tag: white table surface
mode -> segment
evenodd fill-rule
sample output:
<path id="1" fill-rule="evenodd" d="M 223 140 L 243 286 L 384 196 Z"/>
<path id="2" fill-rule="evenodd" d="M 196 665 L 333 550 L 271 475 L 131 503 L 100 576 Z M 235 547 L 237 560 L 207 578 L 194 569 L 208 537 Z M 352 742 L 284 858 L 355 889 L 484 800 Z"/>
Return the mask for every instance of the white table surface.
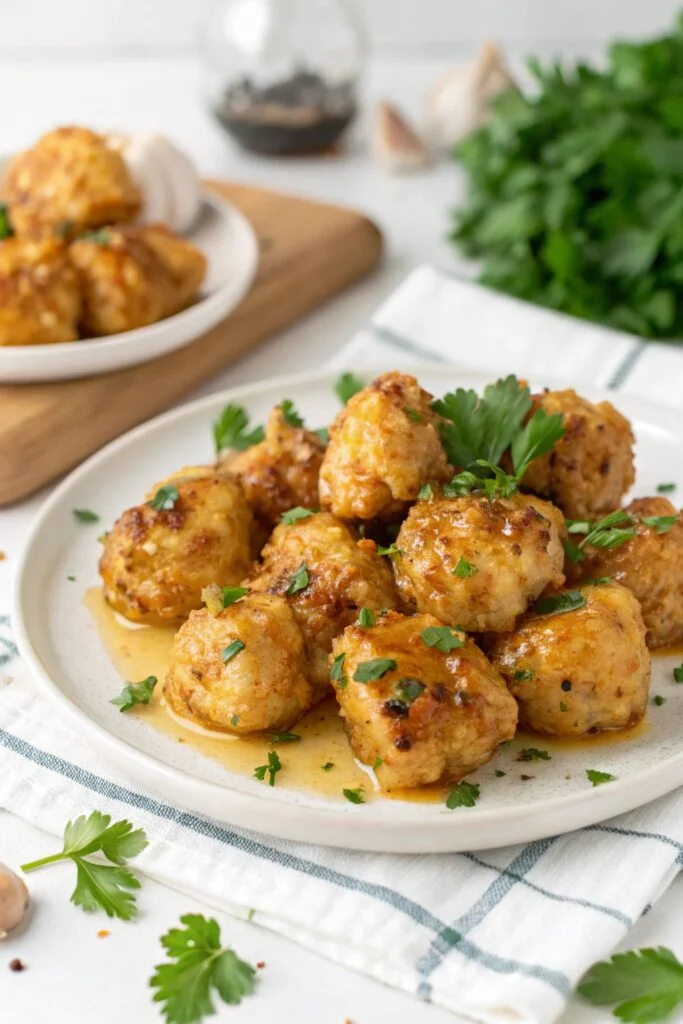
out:
<path id="1" fill-rule="evenodd" d="M 387 259 L 381 271 L 241 361 L 203 391 L 324 364 L 413 265 L 426 261 L 455 267 L 458 263 L 444 239 L 448 226 L 447 211 L 462 192 L 458 170 L 446 162 L 421 175 L 395 179 L 376 169 L 365 155 L 360 131 L 349 153 L 338 158 L 273 161 L 250 158 L 230 147 L 203 110 L 195 64 L 188 59 L 70 60 L 45 57 L 42 61 L 5 59 L 0 67 L 0 95 L 18 97 L 18 102 L 3 104 L 2 148 L 9 152 L 29 144 L 37 134 L 59 123 L 84 123 L 96 127 L 167 132 L 193 153 L 203 172 L 355 206 L 371 214 L 384 230 L 388 245 Z M 27 925 L 0 946 L 0 1022 L 8 1024 L 121 1024 L 153 1024 L 162 1018 L 151 1003 L 147 980 L 160 957 L 159 936 L 188 911 L 211 913 L 211 909 L 152 881 L 145 881 L 139 901 L 141 916 L 133 926 L 82 913 L 67 901 L 74 881 L 71 865 L 59 865 L 30 876 L 33 907 Z M 225 937 L 247 961 L 265 961 L 256 995 L 237 1008 L 220 1006 L 216 1020 L 267 1024 L 453 1024 L 455 1017 L 339 967 L 261 928 L 217 914 Z M 371 70 L 367 86 L 369 101 L 388 95 L 416 114 L 424 88 L 444 65 L 437 62 L 403 60 L 378 64 Z M 644 917 L 628 938 L 626 947 L 667 944 L 683 954 L 683 945 L 675 925 L 683 909 L 683 882 L 672 885 L 663 902 Z M 55 839 L 0 810 L 0 860 L 12 865 L 56 850 Z M 608 1020 L 608 1013 L 577 1004 L 571 1004 L 562 1024 L 594 1024 Z M 24 973 L 11 973 L 6 966 L 13 957 L 20 957 L 29 967 Z M 95 933 L 106 926 L 112 934 L 100 940 Z"/>

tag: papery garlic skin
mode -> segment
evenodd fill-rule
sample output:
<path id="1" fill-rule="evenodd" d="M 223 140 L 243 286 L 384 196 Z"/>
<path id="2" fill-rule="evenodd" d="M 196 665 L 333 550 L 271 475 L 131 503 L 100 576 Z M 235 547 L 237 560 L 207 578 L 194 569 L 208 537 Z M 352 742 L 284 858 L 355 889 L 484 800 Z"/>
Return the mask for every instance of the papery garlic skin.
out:
<path id="1" fill-rule="evenodd" d="M 138 220 L 147 223 L 163 223 L 179 234 L 188 232 L 197 218 L 201 202 L 201 180 L 197 169 L 189 157 L 165 136 L 154 134 L 147 134 L 138 136 L 109 136 L 109 144 L 120 152 L 142 196 L 142 209 Z"/>
<path id="2" fill-rule="evenodd" d="M 0 863 L 0 939 L 5 938 L 8 932 L 20 924 L 28 908 L 29 898 L 28 890 L 22 879 L 14 872 L 3 864 Z"/>
<path id="3" fill-rule="evenodd" d="M 474 60 L 467 64 L 451 69 L 439 77 L 427 94 L 426 105 L 426 129 L 430 142 L 435 146 L 443 149 L 450 148 L 472 131 L 484 124 L 488 116 L 488 102 L 499 93 L 517 86 L 506 66 L 501 49 L 496 43 L 487 41 Z"/>

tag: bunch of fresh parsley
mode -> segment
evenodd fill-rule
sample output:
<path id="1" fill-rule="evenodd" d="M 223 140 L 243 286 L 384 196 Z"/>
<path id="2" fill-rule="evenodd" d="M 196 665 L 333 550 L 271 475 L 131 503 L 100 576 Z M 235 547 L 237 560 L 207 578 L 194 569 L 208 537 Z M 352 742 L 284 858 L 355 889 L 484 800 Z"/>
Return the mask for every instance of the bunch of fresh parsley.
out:
<path id="1" fill-rule="evenodd" d="M 452 238 L 465 254 L 482 260 L 481 283 L 563 312 L 648 337 L 683 338 L 683 303 L 677 300 L 683 277 L 683 22 L 682 14 L 670 36 L 645 43 L 617 42 L 610 49 L 606 67 L 601 71 L 581 63 L 566 71 L 557 63 L 543 68 L 536 59 L 528 62 L 536 87 L 527 95 L 510 90 L 493 101 L 489 122 L 462 141 L 455 152 L 469 176 L 469 194 L 465 206 L 456 212 Z"/>

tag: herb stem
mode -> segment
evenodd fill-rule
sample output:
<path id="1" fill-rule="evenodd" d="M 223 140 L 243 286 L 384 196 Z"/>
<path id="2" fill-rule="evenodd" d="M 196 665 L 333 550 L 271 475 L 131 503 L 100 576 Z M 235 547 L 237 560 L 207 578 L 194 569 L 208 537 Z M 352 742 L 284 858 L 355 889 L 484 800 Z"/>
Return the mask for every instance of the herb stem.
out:
<path id="1" fill-rule="evenodd" d="M 25 874 L 46 865 L 60 861 L 68 858 L 68 856 L 62 852 L 21 865 L 21 869 Z"/>

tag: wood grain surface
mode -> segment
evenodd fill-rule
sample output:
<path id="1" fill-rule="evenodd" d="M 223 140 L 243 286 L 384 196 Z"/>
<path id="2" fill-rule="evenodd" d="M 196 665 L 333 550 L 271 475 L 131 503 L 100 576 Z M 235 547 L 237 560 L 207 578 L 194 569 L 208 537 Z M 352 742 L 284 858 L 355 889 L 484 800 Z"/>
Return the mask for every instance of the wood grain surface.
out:
<path id="1" fill-rule="evenodd" d="M 290 324 L 373 269 L 381 258 L 382 238 L 374 224 L 359 213 L 243 185 L 209 181 L 209 187 L 234 203 L 253 224 L 261 244 L 261 262 L 254 286 L 240 305 L 225 321 L 184 348 L 150 362 L 118 372 L 73 381 L 0 387 L 0 505 L 6 505 L 25 497 L 75 465 L 110 440 L 155 415 L 259 343 Z"/>

